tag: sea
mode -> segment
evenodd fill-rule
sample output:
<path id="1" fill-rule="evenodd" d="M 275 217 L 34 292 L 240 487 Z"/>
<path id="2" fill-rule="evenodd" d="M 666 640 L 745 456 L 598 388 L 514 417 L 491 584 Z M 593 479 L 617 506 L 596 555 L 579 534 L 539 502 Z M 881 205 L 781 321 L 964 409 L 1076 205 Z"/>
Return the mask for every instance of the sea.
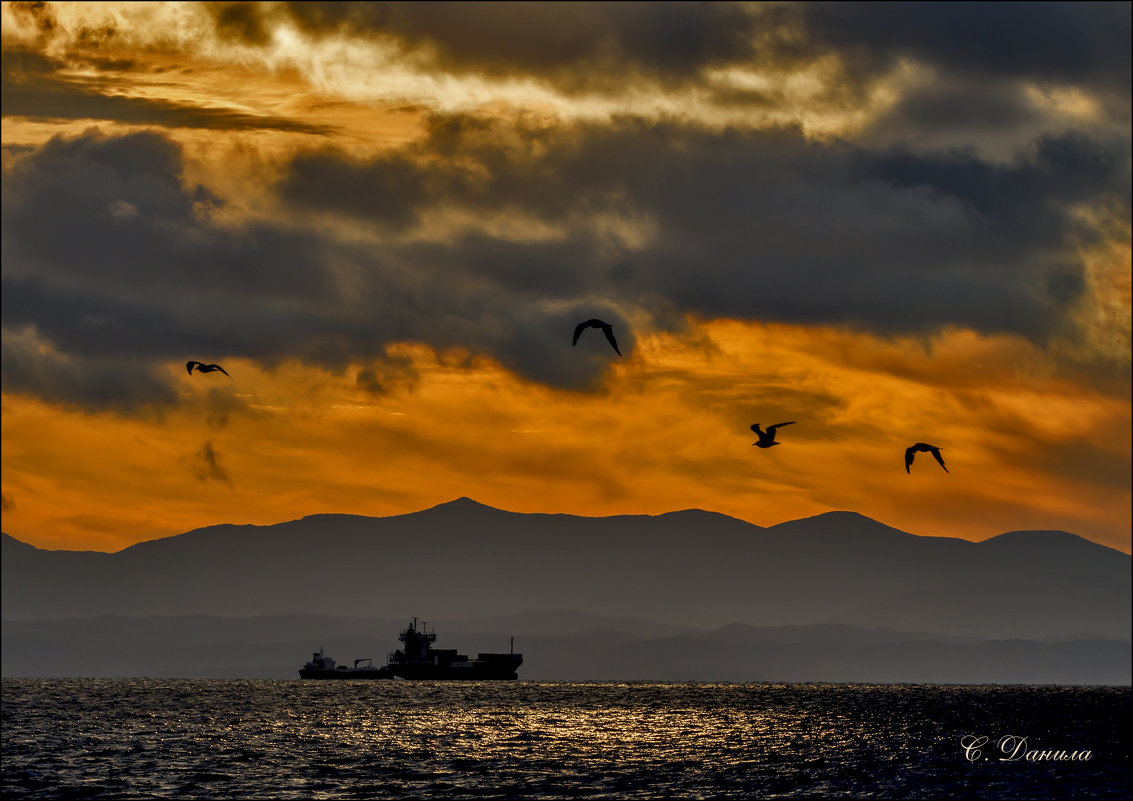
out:
<path id="1" fill-rule="evenodd" d="M 129 679 L 6 679 L 2 680 L 2 798 L 98 799 L 647 798 L 937 798 L 1038 799 L 1129 798 L 1130 788 L 1130 687 L 783 684 L 459 682 Z"/>

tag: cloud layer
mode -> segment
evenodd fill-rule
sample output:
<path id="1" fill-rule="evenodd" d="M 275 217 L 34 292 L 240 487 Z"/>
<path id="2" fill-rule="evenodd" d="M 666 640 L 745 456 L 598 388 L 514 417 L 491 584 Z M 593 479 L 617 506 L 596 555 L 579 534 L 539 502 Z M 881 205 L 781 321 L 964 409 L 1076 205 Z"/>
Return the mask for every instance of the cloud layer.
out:
<path id="1" fill-rule="evenodd" d="M 578 319 L 609 317 L 631 356 L 634 324 L 662 330 L 680 327 L 687 316 L 848 325 L 879 333 L 929 333 L 952 325 L 988 334 L 1012 333 L 1042 344 L 1054 336 L 1074 337 L 1075 312 L 1091 302 L 1080 247 L 1104 235 L 1081 214 L 1129 217 L 1129 152 L 1121 143 L 1073 135 L 1044 138 L 1010 165 L 991 163 L 969 153 L 925 154 L 809 140 L 796 129 L 712 131 L 689 125 L 628 120 L 613 125 L 521 126 L 478 118 L 437 116 L 424 139 L 371 160 L 357 161 L 335 150 L 298 153 L 274 187 L 280 219 L 219 224 L 212 216 L 222 202 L 203 187 L 187 185 L 179 145 L 156 133 L 56 138 L 16 162 L 4 183 L 3 299 L 6 389 L 58 400 L 104 404 L 108 382 L 82 379 L 65 384 L 29 368 L 27 344 L 46 345 L 79 374 L 106 375 L 112 363 L 149 376 L 164 361 L 242 357 L 272 365 L 291 358 L 336 369 L 381 358 L 391 344 L 408 341 L 489 356 L 528 379 L 567 389 L 593 387 L 607 361 L 563 346 Z M 123 406 L 137 402 L 137 381 L 121 383 Z M 141 394 L 158 403 L 171 393 L 153 381 Z"/>
<path id="2" fill-rule="evenodd" d="M 985 536 L 1004 526 L 1064 526 L 1128 548 L 1131 175 L 1129 4 L 323 3 L 0 4 L 4 122 L 0 286 L 3 355 L 5 519 L 31 529 L 59 524 L 58 537 L 122 542 L 230 518 L 234 498 L 255 523 L 318 511 L 401 512 L 465 494 L 508 508 L 606 513 L 703 505 L 764 523 L 844 507 L 928 532 Z M 955 476 L 906 475 L 899 457 L 918 438 L 946 446 Z M 752 459 L 748 425 L 797 418 L 787 446 Z M 614 324 L 623 358 L 594 330 L 571 346 L 575 323 L 596 316 Z M 223 363 L 233 376 L 186 374 L 186 360 Z M 879 494 L 875 478 L 894 470 L 901 481 Z"/>

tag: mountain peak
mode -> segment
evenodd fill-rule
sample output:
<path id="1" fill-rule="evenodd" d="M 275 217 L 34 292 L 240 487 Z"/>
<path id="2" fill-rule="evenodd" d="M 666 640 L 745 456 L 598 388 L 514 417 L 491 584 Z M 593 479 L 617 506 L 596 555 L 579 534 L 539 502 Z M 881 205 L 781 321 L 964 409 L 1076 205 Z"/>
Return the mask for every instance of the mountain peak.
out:
<path id="1" fill-rule="evenodd" d="M 818 514 L 808 518 L 802 518 L 807 520 L 818 521 L 861 523 L 865 522 L 872 524 L 885 525 L 867 516 L 857 512 L 846 510 L 834 510 L 827 512 Z"/>
<path id="2" fill-rule="evenodd" d="M 454 500 L 438 504 L 423 511 L 428 512 L 436 512 L 441 511 L 465 513 L 487 511 L 498 512 L 502 510 L 478 502 L 466 496 L 462 496 Z"/>
<path id="3" fill-rule="evenodd" d="M 763 527 L 723 513 L 696 508 L 690 508 L 657 514 L 656 517 L 661 519 L 694 521 L 699 523 L 712 522 L 728 522 L 741 523 L 756 529 L 762 529 Z"/>
<path id="4" fill-rule="evenodd" d="M 1060 530 L 1016 530 L 993 536 L 981 542 L 978 545 L 996 548 L 1009 547 L 1015 547 L 1021 544 L 1033 547 L 1051 547 L 1060 545 L 1078 548 L 1095 549 L 1100 548 L 1122 553 L 1118 550 L 1087 539 L 1072 533 Z"/>
<path id="5" fill-rule="evenodd" d="M 860 536 L 873 535 L 898 535 L 904 537 L 913 537 L 909 533 L 892 527 L 859 513 L 851 511 L 830 511 L 802 519 L 784 522 L 769 528 L 783 532 L 795 530 L 827 534 Z"/>

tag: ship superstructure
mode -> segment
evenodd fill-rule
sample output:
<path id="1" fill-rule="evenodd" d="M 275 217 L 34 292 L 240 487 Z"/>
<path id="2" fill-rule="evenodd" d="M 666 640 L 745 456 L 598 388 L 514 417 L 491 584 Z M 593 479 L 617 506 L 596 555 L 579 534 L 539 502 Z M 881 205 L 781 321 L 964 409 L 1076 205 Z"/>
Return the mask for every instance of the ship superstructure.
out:
<path id="1" fill-rule="evenodd" d="M 372 662 L 372 658 L 360 658 L 354 660 L 354 666 L 337 665 L 334 659 L 326 655 L 321 647 L 318 652 L 313 652 L 312 659 L 303 666 L 299 672 L 301 678 L 310 679 L 388 679 L 393 677 L 386 666 L 375 667 Z"/>
<path id="2" fill-rule="evenodd" d="M 407 679 L 460 679 L 483 680 L 513 680 L 518 678 L 517 671 L 523 660 L 522 654 L 514 654 L 514 647 L 507 653 L 478 653 L 476 658 L 472 659 L 454 649 L 436 649 L 432 647 L 436 634 L 416 627 L 418 619 L 414 618 L 407 628 L 400 633 L 399 639 L 404 645 L 404 650 L 400 649 L 391 654 L 387 666 L 395 676 Z"/>

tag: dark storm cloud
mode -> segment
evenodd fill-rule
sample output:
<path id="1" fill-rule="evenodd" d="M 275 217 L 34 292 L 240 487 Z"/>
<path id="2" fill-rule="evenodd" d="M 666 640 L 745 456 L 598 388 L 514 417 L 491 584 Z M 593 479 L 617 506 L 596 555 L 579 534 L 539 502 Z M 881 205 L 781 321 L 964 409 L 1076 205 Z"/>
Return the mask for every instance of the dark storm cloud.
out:
<path id="1" fill-rule="evenodd" d="M 524 213 L 571 230 L 567 238 L 529 243 L 468 234 L 455 243 L 411 246 L 415 259 L 515 290 L 564 301 L 596 292 L 628 305 L 664 302 L 709 316 L 852 323 L 884 331 L 926 331 L 954 323 L 987 332 L 1016 332 L 1040 341 L 1051 335 L 1084 287 L 1083 269 L 1071 246 L 1087 233 L 1073 220 L 1072 205 L 1108 201 L 1128 211 L 1128 155 L 1121 142 L 1100 142 L 1077 136 L 1043 139 L 1034 154 L 1003 167 L 961 152 L 928 156 L 808 142 L 795 131 L 710 133 L 689 127 L 628 122 L 615 128 L 529 130 L 509 151 L 482 124 L 463 127 L 453 120 L 437 120 L 432 140 L 418 148 L 444 154 L 460 167 L 411 166 L 413 153 L 362 166 L 339 160 L 334 169 L 313 169 L 302 159 L 281 187 L 282 195 L 303 207 L 385 221 L 397 190 L 399 221 L 411 221 L 433 204 L 457 203 L 480 211 Z M 632 248 L 586 229 L 593 215 L 643 215 L 656 222 L 657 237 L 644 248 Z M 354 180 L 344 180 L 342 170 L 354 171 Z"/>
<path id="2" fill-rule="evenodd" d="M 878 71 L 889 69 L 897 58 L 909 58 L 951 72 L 981 79 L 1025 78 L 1071 84 L 1108 86 L 1128 94 L 1130 87 L 1131 4 L 1106 2 L 1008 2 L 818 3 L 789 4 L 781 13 L 801 25 L 807 50 L 817 51 L 833 50 L 861 70 Z"/>
<path id="3" fill-rule="evenodd" d="M 431 265 L 421 247 L 382 248 L 336 243 L 313 234 L 259 223 L 235 229 L 212 226 L 207 213 L 216 200 L 199 187 L 183 185 L 180 150 L 165 138 L 148 132 L 112 138 L 92 132 L 73 138 L 57 138 L 16 161 L 3 182 L 3 269 L 0 299 L 4 323 L 3 387 L 5 392 L 30 394 L 53 401 L 128 411 L 174 402 L 177 385 L 155 368 L 158 363 L 243 356 L 270 366 L 290 357 L 338 370 L 352 363 L 380 363 L 390 342 L 413 341 L 495 355 L 508 367 L 559 385 L 591 386 L 605 364 L 600 358 L 548 359 L 543 347 L 567 345 L 574 323 L 607 306 L 583 301 L 544 303 L 537 294 L 510 292 L 484 271 L 482 255 L 463 267 L 453 263 L 451 248 L 435 251 L 439 261 Z M 373 374 L 370 385 L 411 384 L 410 376 Z M 222 425 L 230 408 L 212 416 Z M 542 266 L 529 259 L 528 268 L 536 273 Z"/>
<path id="4" fill-rule="evenodd" d="M 3 389 L 100 407 L 138 408 L 173 396 L 153 364 L 244 356 L 270 366 L 290 357 L 336 370 L 363 364 L 358 385 L 378 391 L 413 383 L 386 360 L 386 346 L 404 340 L 491 357 L 526 378 L 559 387 L 594 389 L 614 355 L 600 336 L 569 344 L 575 323 L 595 316 L 613 323 L 623 354 L 631 358 L 636 340 L 628 315 L 662 328 L 679 326 L 684 315 L 851 325 L 883 333 L 920 333 L 955 325 L 989 333 L 1018 333 L 1040 343 L 1056 334 L 1072 336 L 1073 311 L 1086 299 L 1084 267 L 1074 248 L 1093 234 L 1075 210 L 1101 206 L 1129 217 L 1128 144 L 1078 136 L 1048 137 L 1012 164 L 989 163 L 970 153 L 918 154 L 809 141 L 796 130 L 711 132 L 692 126 L 623 121 L 614 125 L 527 129 L 459 117 L 434 119 L 426 139 L 363 164 L 329 152 L 299 156 L 276 188 L 295 219 L 352 218 L 380 235 L 380 247 L 280 224 L 216 227 L 208 217 L 217 200 L 183 181 L 179 149 L 156 134 L 56 139 L 15 161 L 3 184 Z M 491 226 L 465 225 L 443 240 L 413 237 L 417 221 L 450 210 L 463 219 L 527 219 L 554 233 L 528 238 L 493 234 Z M 35 357 L 41 341 L 59 357 Z"/>
<path id="5" fill-rule="evenodd" d="M 309 265 L 320 246 L 308 236 L 252 225 L 235 234 L 210 225 L 206 214 L 218 201 L 203 188 L 182 186 L 180 150 L 169 141 L 150 132 L 110 138 L 90 131 L 78 138 L 53 138 L 36 153 L 18 160 L 6 177 L 3 189 L 5 238 L 4 280 L 22 282 L 30 300 L 50 285 L 54 291 L 78 283 L 60 280 L 65 276 L 83 275 L 81 292 L 56 298 L 76 316 L 82 316 L 84 300 L 92 300 L 114 318 L 139 316 L 152 295 L 175 297 L 188 314 L 208 319 L 208 309 L 232 309 L 253 297 L 261 304 L 317 303 L 332 293 L 328 277 Z M 18 320 L 19 309 L 5 307 L 5 320 Z"/>
<path id="6" fill-rule="evenodd" d="M 73 77 L 61 72 L 65 64 L 33 51 L 13 48 L 2 52 L 2 115 L 39 119 L 96 119 L 135 124 L 222 130 L 275 130 L 322 135 L 334 133 L 335 128 L 284 118 L 254 115 L 223 108 L 199 106 L 159 99 L 127 97 L 118 94 L 119 86 L 113 77 L 85 78 Z M 84 58 L 81 62 L 105 70 L 124 69 L 134 62 Z"/>
<path id="7" fill-rule="evenodd" d="M 160 410 L 176 401 L 176 394 L 155 367 L 139 359 L 84 357 L 65 352 L 44 351 L 39 340 L 28 331 L 13 331 L 6 318 L 0 347 L 2 372 L 1 384 L 4 392 L 29 396 L 68 407 L 96 411 L 127 409 L 132 410 Z"/>
<path id="8" fill-rule="evenodd" d="M 285 4 L 295 20 L 312 32 L 343 29 L 395 38 L 412 51 L 428 50 L 441 68 L 461 72 L 511 76 L 525 72 L 553 82 L 565 90 L 605 88 L 616 90 L 634 73 L 649 78 L 680 82 L 697 76 L 703 68 L 744 60 L 752 55 L 757 18 L 742 5 L 727 3 L 588 3 L 497 2 L 377 3 L 299 2 Z"/>
<path id="9" fill-rule="evenodd" d="M 783 4 L 766 8 L 764 15 L 777 33 L 768 40 L 768 51 L 779 64 L 806 65 L 831 56 L 839 66 L 839 79 L 829 85 L 823 99 L 846 109 L 864 103 L 871 89 L 901 65 L 918 65 L 917 85 L 898 94 L 896 105 L 871 122 L 865 141 L 912 142 L 922 147 L 995 146 L 994 137 L 1024 143 L 1060 122 L 1059 102 L 1042 109 L 1032 94 L 1077 89 L 1097 108 L 1075 123 L 1080 129 L 1109 127 L 1128 136 L 1131 83 L 1131 6 L 1127 3 L 818 3 Z"/>
<path id="10" fill-rule="evenodd" d="M 430 168 L 421 166 L 412 159 L 399 154 L 371 163 L 352 163 L 333 152 L 298 154 L 290 166 L 290 180 L 282 186 L 283 197 L 290 203 L 316 210 L 323 209 L 345 211 L 391 226 L 400 226 L 417 222 L 417 212 L 434 198 L 441 196 L 449 181 L 450 168 Z"/>
<path id="11" fill-rule="evenodd" d="M 967 146 L 992 143 L 1006 139 L 1010 146 L 1017 146 L 1040 134 L 1048 123 L 1048 117 L 1013 84 L 992 81 L 975 84 L 968 82 L 939 79 L 928 84 L 905 92 L 893 106 L 871 120 L 857 138 L 861 142 L 916 143 L 922 151 L 928 147 L 935 150 L 945 149 L 957 143 Z"/>
<path id="12" fill-rule="evenodd" d="M 315 350 L 325 357 L 326 339 L 341 336 L 323 321 L 339 312 L 334 276 L 323 268 L 324 245 L 313 236 L 255 224 L 235 232 L 211 225 L 206 214 L 216 200 L 201 188 L 182 185 L 180 151 L 166 139 L 150 133 L 108 138 L 93 132 L 71 139 L 55 138 L 32 154 L 18 158 L 3 182 L 3 309 L 5 352 L 2 381 L 6 392 L 30 392 L 53 400 L 130 408 L 172 401 L 176 394 L 166 378 L 151 377 L 145 369 L 155 361 L 243 354 L 270 364 L 288 354 Z M 40 338 L 58 351 L 58 357 L 32 358 Z"/>

